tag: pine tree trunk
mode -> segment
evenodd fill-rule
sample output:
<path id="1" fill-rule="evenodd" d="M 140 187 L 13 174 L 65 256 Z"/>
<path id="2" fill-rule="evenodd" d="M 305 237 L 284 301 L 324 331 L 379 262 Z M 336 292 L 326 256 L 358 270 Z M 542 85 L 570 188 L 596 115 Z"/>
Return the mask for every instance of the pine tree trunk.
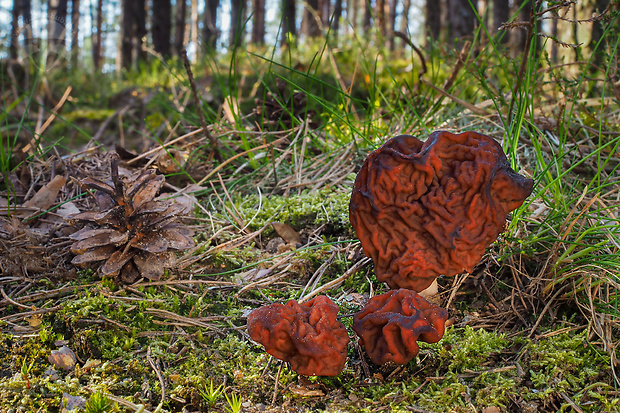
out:
<path id="1" fill-rule="evenodd" d="M 175 10 L 175 27 L 174 48 L 174 52 L 177 56 L 181 56 L 181 51 L 185 49 L 185 31 L 186 22 L 185 24 L 186 16 L 186 0 L 177 0 Z"/>
<path id="2" fill-rule="evenodd" d="M 171 13 L 172 9 L 170 0 L 153 0 L 152 33 L 153 46 L 154 50 L 165 58 L 170 57 L 171 25 Z"/>
<path id="3" fill-rule="evenodd" d="M 510 19 L 510 11 L 509 0 L 493 0 L 493 20 L 492 33 L 497 33 L 500 26 L 505 23 Z M 501 37 L 501 43 L 507 43 L 509 39 L 510 30 L 505 30 L 498 33 Z"/>
<path id="4" fill-rule="evenodd" d="M 14 0 L 13 5 L 12 11 L 11 28 L 11 36 L 9 48 L 9 54 L 10 58 L 16 60 L 18 57 L 18 45 L 19 23 L 19 17 L 22 11 L 21 8 L 21 0 Z"/>
<path id="5" fill-rule="evenodd" d="M 396 16 L 397 0 L 388 0 L 388 4 L 387 25 L 388 45 L 389 49 L 393 51 L 395 48 L 395 36 L 392 34 L 395 30 Z"/>
<path id="6" fill-rule="evenodd" d="M 319 0 L 307 0 L 304 9 L 302 23 L 302 33 L 309 38 L 321 36 L 321 31 L 317 21 L 317 17 L 321 18 L 320 17 L 319 10 Z"/>
<path id="7" fill-rule="evenodd" d="M 282 16 L 281 39 L 281 44 L 289 46 L 289 40 L 296 37 L 297 33 L 296 26 L 296 0 L 282 0 Z"/>
<path id="8" fill-rule="evenodd" d="M 32 44 L 33 38 L 32 27 L 31 0 L 22 0 L 21 5 L 21 9 L 22 17 L 24 24 L 24 45 L 27 56 L 31 56 L 33 52 Z"/>
<path id="9" fill-rule="evenodd" d="M 376 0 L 375 9 L 374 15 L 378 30 L 381 36 L 385 37 L 386 33 L 386 19 L 385 10 L 386 0 Z"/>
<path id="10" fill-rule="evenodd" d="M 245 7 L 245 0 L 231 0 L 231 20 L 229 40 L 229 45 L 231 49 L 236 47 L 240 45 L 243 41 L 244 33 L 244 21 L 243 17 L 245 13 L 244 9 Z"/>
<path id="11" fill-rule="evenodd" d="M 477 0 L 448 0 L 449 18 L 448 16 L 449 38 L 450 44 L 454 44 L 459 51 L 466 39 L 472 39 L 474 31 L 476 26 L 477 18 L 473 8 L 477 8 Z"/>
<path id="12" fill-rule="evenodd" d="M 592 23 L 591 36 L 591 40 L 588 47 L 593 54 L 592 57 L 592 63 L 596 66 L 601 66 L 603 57 L 603 55 L 601 52 L 601 46 L 595 54 L 595 49 L 598 43 L 603 36 L 604 30 L 605 21 L 596 21 Z M 594 0 L 593 9 L 594 7 L 593 13 L 599 14 L 603 12 L 610 4 L 610 0 Z M 593 67 L 593 71 L 597 69 Z"/>
<path id="13" fill-rule="evenodd" d="M 56 63 L 65 52 L 66 23 L 67 17 L 67 0 L 49 0 L 48 7 L 48 45 L 47 64 L 50 65 Z"/>
<path id="14" fill-rule="evenodd" d="M 256 45 L 264 45 L 265 27 L 265 0 L 252 0 L 253 10 L 252 40 L 252 43 Z"/>
<path id="15" fill-rule="evenodd" d="M 73 69 L 77 69 L 79 60 L 79 36 L 80 0 L 72 0 L 71 15 L 72 24 L 71 25 L 72 29 L 71 36 L 71 65 Z"/>
<path id="16" fill-rule="evenodd" d="M 347 16 L 351 16 L 351 20 L 350 23 L 354 32 L 355 32 L 355 30 L 358 26 L 358 12 L 359 8 L 358 5 L 361 0 L 348 0 L 347 3 Z M 348 25 L 347 27 L 347 34 L 348 32 Z"/>
<path id="17" fill-rule="evenodd" d="M 126 69 L 131 68 L 133 64 L 134 46 L 133 42 L 136 36 L 135 13 L 135 9 L 136 3 L 132 0 L 123 0 L 122 5 L 122 24 L 121 47 L 121 66 Z"/>
<path id="18" fill-rule="evenodd" d="M 362 26 L 365 33 L 366 33 L 370 30 L 371 24 L 371 18 L 372 12 L 371 14 L 372 6 L 372 0 L 360 0 L 364 6 L 364 10 Z"/>
<path id="19" fill-rule="evenodd" d="M 438 0 L 427 0 L 425 10 L 425 26 L 426 36 L 431 39 L 432 42 L 435 42 L 439 40 L 441 29 L 441 2 Z"/>
<path id="20" fill-rule="evenodd" d="M 98 0 L 97 4 L 96 13 L 96 24 L 93 23 L 91 18 L 91 26 L 92 24 L 91 33 L 92 41 L 93 65 L 96 72 L 100 71 L 101 65 L 101 56 L 102 34 L 101 32 L 102 28 L 102 22 L 103 18 L 102 14 L 103 0 Z"/>
<path id="21" fill-rule="evenodd" d="M 342 1 L 344 0 L 335 0 L 334 11 L 332 29 L 333 36 L 337 39 L 338 37 L 340 24 L 340 20 L 342 16 L 343 6 Z"/>
<path id="22" fill-rule="evenodd" d="M 411 6 L 411 0 L 404 0 L 403 9 L 402 19 L 401 22 L 400 31 L 403 33 L 408 34 L 409 30 L 409 14 Z"/>
<path id="23" fill-rule="evenodd" d="M 194 63 L 196 61 L 198 52 L 198 11 L 197 0 L 191 0 L 190 17 L 190 43 L 192 50 L 195 52 L 189 56 Z"/>
<path id="24" fill-rule="evenodd" d="M 203 42 L 206 47 L 208 51 L 215 51 L 217 47 L 218 36 L 217 21 L 217 10 L 219 6 L 219 0 L 208 0 L 205 8 L 203 26 Z"/>

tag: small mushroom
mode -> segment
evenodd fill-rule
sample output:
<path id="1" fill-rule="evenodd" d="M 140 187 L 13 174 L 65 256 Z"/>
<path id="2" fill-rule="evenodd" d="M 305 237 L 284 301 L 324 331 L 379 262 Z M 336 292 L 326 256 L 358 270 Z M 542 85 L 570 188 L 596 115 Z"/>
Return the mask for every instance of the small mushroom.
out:
<path id="1" fill-rule="evenodd" d="M 248 330 L 251 338 L 264 346 L 266 352 L 279 359 L 290 363 L 292 369 L 300 374 L 310 376 L 337 376 L 344 367 L 347 355 L 347 346 L 349 339 L 345 326 L 337 320 L 338 306 L 325 296 L 318 296 L 309 301 L 301 304 L 292 299 L 285 304 L 273 304 L 256 309 L 249 314 L 247 320 Z"/>
<path id="2" fill-rule="evenodd" d="M 448 316 L 448 311 L 430 303 L 416 292 L 405 289 L 398 289 L 371 298 L 362 310 L 353 316 L 353 329 L 360 338 L 360 344 L 363 345 L 372 362 L 379 365 L 391 361 L 397 364 L 405 364 L 417 355 L 419 351 L 418 341 L 437 343 L 444 335 L 445 323 Z"/>
<path id="3" fill-rule="evenodd" d="M 393 138 L 368 156 L 356 179 L 350 201 L 350 219 L 365 252 L 374 261 L 377 278 L 393 288 L 408 288 L 419 292 L 428 287 L 440 275 L 453 276 L 464 271 L 472 271 L 474 266 L 482 257 L 486 249 L 504 229 L 508 213 L 521 205 L 533 189 L 533 181 L 518 174 L 512 169 L 500 145 L 490 137 L 473 132 L 454 134 L 442 131 L 432 133 L 425 143 L 412 136 L 403 135 Z"/>

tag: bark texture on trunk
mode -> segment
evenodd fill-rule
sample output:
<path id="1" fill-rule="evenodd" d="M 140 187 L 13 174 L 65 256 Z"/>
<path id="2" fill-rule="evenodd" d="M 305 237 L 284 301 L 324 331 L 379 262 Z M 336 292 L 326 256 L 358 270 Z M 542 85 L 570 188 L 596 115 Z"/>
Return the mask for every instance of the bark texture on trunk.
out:
<path id="1" fill-rule="evenodd" d="M 296 0 L 282 0 L 282 11 L 281 44 L 284 45 L 289 45 L 289 40 L 296 37 L 297 33 L 296 26 Z"/>
<path id="2" fill-rule="evenodd" d="M 175 7 L 175 26 L 174 45 L 173 47 L 175 56 L 181 56 L 181 51 L 185 49 L 186 17 L 186 0 L 177 0 Z"/>
<path id="3" fill-rule="evenodd" d="M 252 39 L 252 43 L 258 45 L 264 45 L 265 27 L 265 0 L 252 0 L 253 12 Z"/>
<path id="4" fill-rule="evenodd" d="M 317 37 L 321 35 L 321 31 L 318 23 L 317 18 L 320 19 L 319 4 L 319 0 L 307 0 L 304 9 L 302 23 L 302 32 L 305 36 L 310 37 Z"/>
<path id="5" fill-rule="evenodd" d="M 440 36 L 441 28 L 441 2 L 438 0 L 427 0 L 425 7 L 425 26 L 426 36 L 433 41 L 438 41 Z"/>
<path id="6" fill-rule="evenodd" d="M 474 9 L 477 9 L 477 0 L 448 0 L 448 11 L 449 9 L 448 19 L 449 37 L 450 43 L 454 44 L 456 48 L 460 50 L 465 40 L 470 40 L 473 36 L 476 25 L 477 19 Z"/>
<path id="7" fill-rule="evenodd" d="M 216 49 L 219 36 L 219 32 L 217 28 L 217 12 L 219 5 L 219 0 L 207 0 L 204 14 L 203 25 L 203 41 L 205 48 L 209 51 L 213 51 Z"/>
<path id="8" fill-rule="evenodd" d="M 72 23 L 71 26 L 72 29 L 71 34 L 71 65 L 74 69 L 78 67 L 79 59 L 79 34 L 80 4 L 80 0 L 72 0 L 71 15 L 71 19 Z"/>
<path id="9" fill-rule="evenodd" d="M 152 28 L 152 38 L 154 50 L 159 53 L 165 58 L 170 57 L 171 27 L 171 13 L 172 11 L 171 0 L 153 0 Z"/>
<path id="10" fill-rule="evenodd" d="M 244 30 L 245 0 L 231 0 L 231 22 L 230 29 L 229 44 L 231 48 L 237 47 L 239 45 L 243 42 Z"/>

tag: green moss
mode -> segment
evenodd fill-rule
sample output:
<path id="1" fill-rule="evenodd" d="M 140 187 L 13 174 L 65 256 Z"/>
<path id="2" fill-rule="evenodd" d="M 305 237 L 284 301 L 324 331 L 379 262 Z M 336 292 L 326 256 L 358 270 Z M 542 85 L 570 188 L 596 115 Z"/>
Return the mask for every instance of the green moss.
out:
<path id="1" fill-rule="evenodd" d="M 248 221 L 252 219 L 251 228 L 258 229 L 273 221 L 285 223 L 298 230 L 313 226 L 328 224 L 333 231 L 346 229 L 351 234 L 348 216 L 348 207 L 350 199 L 350 191 L 337 191 L 330 188 L 326 188 L 314 193 L 306 191 L 299 195 L 293 195 L 288 197 L 280 196 L 259 197 L 255 195 L 239 198 L 235 203 L 236 207 Z"/>
<path id="2" fill-rule="evenodd" d="M 466 326 L 464 330 L 449 329 L 442 342 L 442 348 L 439 353 L 439 356 L 450 363 L 448 367 L 450 371 L 463 371 L 467 369 L 479 370 L 484 368 L 491 360 L 495 356 L 509 345 L 509 342 L 504 334 L 497 334 L 481 329 L 476 329 Z"/>

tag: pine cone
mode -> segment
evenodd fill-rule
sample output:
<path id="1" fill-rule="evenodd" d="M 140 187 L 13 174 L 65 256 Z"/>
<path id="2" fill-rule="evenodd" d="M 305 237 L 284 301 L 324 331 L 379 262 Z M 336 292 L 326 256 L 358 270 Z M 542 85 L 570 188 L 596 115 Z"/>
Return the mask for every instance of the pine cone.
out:
<path id="1" fill-rule="evenodd" d="M 72 216 L 70 220 L 86 222 L 86 226 L 69 237 L 75 241 L 70 248 L 76 255 L 71 262 L 76 265 L 85 266 L 104 261 L 98 270 L 105 276 L 118 276 L 123 283 L 134 283 L 140 276 L 153 280 L 159 280 L 164 273 L 164 269 L 173 265 L 175 261 L 175 254 L 172 250 L 182 250 L 194 247 L 193 232 L 177 220 L 184 207 L 175 203 L 169 204 L 163 201 L 154 200 L 165 180 L 164 175 L 157 175 L 154 170 L 147 170 L 131 181 L 118 175 L 118 158 L 114 158 L 111 163 L 111 176 L 113 185 L 91 178 L 82 179 L 79 183 L 82 188 L 94 190 L 94 195 L 99 207 L 99 211 L 86 211 Z"/>

